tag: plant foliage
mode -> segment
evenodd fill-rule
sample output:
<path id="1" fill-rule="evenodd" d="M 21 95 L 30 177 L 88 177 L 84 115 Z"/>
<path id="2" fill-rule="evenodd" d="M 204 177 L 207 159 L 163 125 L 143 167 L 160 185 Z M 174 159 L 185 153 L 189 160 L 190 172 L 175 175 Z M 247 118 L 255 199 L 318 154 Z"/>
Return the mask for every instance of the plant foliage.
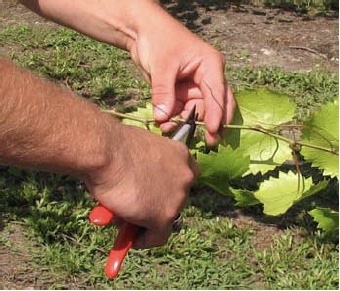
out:
<path id="1" fill-rule="evenodd" d="M 321 152 L 312 147 L 306 146 L 302 148 L 302 153 L 305 158 L 313 163 L 317 167 L 323 169 L 325 175 L 338 176 L 338 167 L 339 161 L 338 157 L 339 139 L 339 126 L 338 121 L 339 117 L 338 106 L 338 102 L 336 101 L 332 103 L 328 103 L 324 106 L 307 122 L 303 129 L 302 141 L 316 146 L 325 148 L 329 150 Z"/>
<path id="2" fill-rule="evenodd" d="M 224 137 L 216 150 L 208 150 L 204 147 L 202 138 L 198 138 L 196 143 L 191 149 L 200 167 L 200 173 L 199 182 L 209 186 L 223 195 L 231 195 L 236 200 L 236 205 L 245 207 L 259 204 L 263 204 L 263 213 L 272 216 L 282 215 L 306 198 L 322 193 L 328 186 L 331 180 L 338 177 L 338 117 L 338 105 L 336 101 L 325 104 L 306 121 L 302 124 L 295 124 L 294 119 L 296 106 L 287 95 L 263 88 L 241 90 L 236 97 L 238 105 L 233 124 L 226 128 Z M 338 212 L 328 208 L 313 207 L 309 212 L 320 228 L 327 232 L 334 232 L 338 230 L 338 224 L 334 222 L 338 217 Z M 133 113 L 124 115 L 123 122 L 127 124 L 138 126 L 145 126 L 150 130 L 159 134 L 159 129 L 152 124 L 152 105 L 148 104 L 145 108 L 140 108 Z M 309 165 L 310 173 L 314 167 L 322 171 L 322 178 L 315 182 L 312 174 L 307 175 L 302 173 L 301 168 L 305 164 Z M 247 186 L 247 178 L 259 176 L 267 178 L 257 179 L 256 189 Z M 287 173 L 284 166 L 288 163 L 291 166 Z M 242 186 L 234 186 L 236 180 Z M 276 176 L 271 175 L 275 171 Z"/>

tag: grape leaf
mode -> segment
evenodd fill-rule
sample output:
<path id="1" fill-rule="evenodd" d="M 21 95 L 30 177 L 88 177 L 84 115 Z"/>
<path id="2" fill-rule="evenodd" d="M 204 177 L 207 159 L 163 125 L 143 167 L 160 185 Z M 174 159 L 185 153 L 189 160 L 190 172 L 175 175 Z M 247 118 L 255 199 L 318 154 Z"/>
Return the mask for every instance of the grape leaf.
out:
<path id="1" fill-rule="evenodd" d="M 230 188 L 230 192 L 234 195 L 234 199 L 236 200 L 236 204 L 235 205 L 240 207 L 256 205 L 262 203 L 254 196 L 254 192 L 244 189 L 238 189 Z"/>
<path id="2" fill-rule="evenodd" d="M 239 92 L 236 96 L 239 107 L 245 124 L 254 126 L 257 125 L 266 128 L 270 128 L 291 121 L 294 116 L 296 105 L 291 101 L 287 95 L 264 88 L 259 88 L 251 90 L 246 90 Z"/>
<path id="3" fill-rule="evenodd" d="M 335 231 L 339 229 L 339 213 L 328 208 L 324 208 L 318 207 L 317 208 L 312 210 L 308 212 L 318 224 L 318 227 L 326 232 L 331 232 Z"/>
<path id="4" fill-rule="evenodd" d="M 311 162 L 315 166 L 324 169 L 324 174 L 338 177 L 339 169 L 338 167 L 339 163 L 338 151 L 339 145 L 339 118 L 338 103 L 336 100 L 335 102 L 326 104 L 317 112 L 314 115 L 310 120 L 306 122 L 302 132 L 301 142 L 318 146 L 334 151 L 334 153 L 324 151 L 306 146 L 303 146 L 301 152 L 305 159 Z"/>
<path id="5" fill-rule="evenodd" d="M 229 195 L 230 193 L 228 181 L 235 178 L 240 177 L 248 170 L 249 164 L 249 156 L 244 156 L 240 151 L 236 150 L 235 151 L 230 147 L 225 147 L 219 144 L 218 152 L 214 152 L 212 151 L 208 154 L 200 152 L 197 153 L 197 161 L 200 168 L 200 172 L 199 181 L 204 183 L 208 185 L 217 191 L 222 194 Z"/>
<path id="6" fill-rule="evenodd" d="M 323 181 L 318 184 L 314 185 L 312 179 L 312 178 L 305 179 L 302 177 L 300 177 L 301 181 L 300 189 L 298 189 L 298 175 L 291 172 L 285 173 L 280 171 L 278 179 L 272 177 L 260 184 L 259 190 L 254 193 L 255 198 L 262 202 L 264 206 L 264 213 L 268 215 L 276 216 L 284 213 L 295 203 L 299 201 L 320 191 L 326 187 L 328 183 L 327 181 Z"/>
<path id="7" fill-rule="evenodd" d="M 147 103 L 145 108 L 141 107 L 140 107 L 135 111 L 131 113 L 125 114 L 127 118 L 123 118 L 122 123 L 124 124 L 131 125 L 148 129 L 149 130 L 154 133 L 161 134 L 161 130 L 157 127 L 155 126 L 154 122 L 148 122 L 149 120 L 153 120 L 153 111 L 152 104 L 148 103 Z M 134 117 L 141 119 L 141 121 L 130 119 L 129 116 Z"/>
<path id="8" fill-rule="evenodd" d="M 250 173 L 255 174 L 259 172 L 265 173 L 265 172 L 269 171 L 282 164 L 286 161 L 292 158 L 290 146 L 287 143 L 262 133 L 250 131 L 241 133 L 241 145 L 240 149 L 245 154 L 250 154 L 250 169 L 246 174 Z"/>
<path id="9" fill-rule="evenodd" d="M 240 125 L 248 126 L 253 129 L 260 128 L 276 132 L 278 128 L 278 125 L 286 123 L 292 120 L 294 116 L 296 105 L 290 101 L 287 95 L 272 91 L 265 88 L 260 88 L 252 90 L 246 90 L 241 92 L 236 95 L 239 111 L 234 120 L 235 124 Z M 229 135 L 227 130 L 225 144 L 229 144 L 234 147 L 237 145 L 244 155 L 250 155 L 250 169 L 246 174 L 252 173 L 265 172 L 271 170 L 291 158 L 291 150 L 286 142 L 281 141 L 276 138 L 254 130 L 248 129 L 242 129 L 240 135 L 236 129 L 231 129 Z"/>
<path id="10" fill-rule="evenodd" d="M 240 145 L 240 139 L 241 129 L 237 128 L 228 128 L 223 131 L 222 136 L 220 143 L 225 146 L 229 145 L 234 149 L 238 148 Z M 233 120 L 233 125 L 243 125 L 243 119 L 240 111 L 239 106 L 237 106 L 234 113 Z"/>

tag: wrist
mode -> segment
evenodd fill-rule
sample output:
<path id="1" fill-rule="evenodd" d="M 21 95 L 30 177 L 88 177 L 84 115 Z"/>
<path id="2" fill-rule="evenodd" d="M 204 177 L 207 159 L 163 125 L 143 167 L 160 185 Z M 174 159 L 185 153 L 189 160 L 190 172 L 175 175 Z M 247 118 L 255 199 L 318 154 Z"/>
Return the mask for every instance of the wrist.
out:
<path id="1" fill-rule="evenodd" d="M 103 177 L 112 177 L 118 170 L 121 166 L 122 151 L 125 144 L 123 134 L 124 130 L 122 124 L 107 114 L 103 113 L 103 117 L 98 128 L 94 129 L 94 138 L 97 142 L 92 141 L 88 142 L 91 146 L 88 153 L 80 158 L 80 165 L 78 173 L 76 175 L 90 185 L 97 185 L 102 183 Z M 111 175 L 107 173 L 111 171 Z"/>
<path id="2" fill-rule="evenodd" d="M 155 21 L 161 14 L 161 19 L 163 19 L 170 16 L 165 11 L 158 3 L 158 1 L 152 0 L 130 0 L 128 1 L 116 1 L 115 5 L 109 2 L 103 5 L 107 5 L 106 9 L 102 9 L 98 12 L 102 22 L 105 22 L 109 25 L 108 30 L 111 34 L 107 42 L 116 46 L 118 46 L 128 51 L 130 51 L 131 46 L 136 42 L 139 34 L 142 33 L 150 27 L 153 27 L 153 29 L 159 25 L 159 20 Z M 124 44 L 118 43 L 122 41 L 121 36 L 124 36 Z"/>
<path id="3" fill-rule="evenodd" d="M 69 27 L 100 41 L 108 43 L 129 51 L 131 47 L 141 32 L 157 28 L 159 23 L 170 22 L 175 22 L 169 14 L 154 0 L 130 0 L 126 1 L 114 0 L 92 1 L 91 0 L 75 1 L 61 0 L 57 1 L 51 0 L 42 0 L 38 1 L 24 0 L 20 0 L 21 3 L 42 16 L 62 25 Z"/>

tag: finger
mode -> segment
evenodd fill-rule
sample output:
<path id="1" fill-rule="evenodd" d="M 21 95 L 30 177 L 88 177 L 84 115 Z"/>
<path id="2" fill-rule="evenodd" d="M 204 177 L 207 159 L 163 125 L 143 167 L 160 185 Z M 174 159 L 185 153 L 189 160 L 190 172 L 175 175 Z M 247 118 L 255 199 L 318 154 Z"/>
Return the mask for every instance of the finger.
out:
<path id="1" fill-rule="evenodd" d="M 174 85 L 175 83 L 176 73 L 170 69 L 163 71 L 156 71 L 152 74 L 151 79 L 152 95 L 153 109 L 154 117 L 157 122 L 163 122 L 168 120 L 174 115 L 175 103 L 175 89 Z"/>
<path id="2" fill-rule="evenodd" d="M 204 96 L 205 106 L 205 116 L 204 120 L 206 125 L 206 129 L 211 133 L 217 133 L 223 120 L 225 108 L 225 88 L 220 86 L 215 88 L 207 82 L 202 86 L 202 91 Z"/>
<path id="3" fill-rule="evenodd" d="M 189 154 L 189 159 L 188 163 L 194 175 L 194 179 L 193 181 L 197 179 L 199 175 L 200 170 L 199 165 L 195 159 L 190 155 Z M 187 190 L 190 191 L 190 190 L 191 189 Z M 189 193 L 188 194 L 189 196 Z"/>
<path id="4" fill-rule="evenodd" d="M 116 216 L 113 221 L 113 222 L 117 227 L 119 229 L 126 224 L 126 220 L 122 218 Z"/>
<path id="5" fill-rule="evenodd" d="M 219 133 L 211 133 L 207 131 L 205 133 L 205 142 L 207 145 L 208 146 L 215 146 L 218 141 L 219 141 L 221 137 Z"/>
<path id="6" fill-rule="evenodd" d="M 176 98 L 181 101 L 185 104 L 188 101 L 192 99 L 203 99 L 203 98 L 200 87 L 192 81 L 190 80 L 185 80 L 187 81 L 182 81 L 177 83 L 176 86 Z"/>
<path id="7" fill-rule="evenodd" d="M 137 236 L 134 242 L 133 247 L 133 248 L 137 249 L 141 249 L 150 248 L 161 246 L 167 243 L 167 242 L 172 230 L 172 226 L 171 224 L 169 225 L 156 230 L 154 229 L 150 230 L 146 229 Z"/>
<path id="8" fill-rule="evenodd" d="M 200 121 L 204 119 L 205 111 L 204 100 L 202 99 L 192 99 L 187 102 L 181 114 L 182 118 L 186 119 L 192 111 L 193 107 L 196 106 L 196 114 L 198 114 L 198 116 L 197 120 Z"/>
<path id="9" fill-rule="evenodd" d="M 178 126 L 179 125 L 175 122 L 165 122 L 160 125 L 160 130 L 161 128 L 162 132 L 166 133 L 170 133 L 174 131 Z"/>
<path id="10" fill-rule="evenodd" d="M 197 85 L 191 81 L 183 81 L 177 84 L 176 85 L 176 98 L 182 102 L 183 106 L 180 112 L 183 118 L 187 118 L 188 115 L 191 111 L 194 105 L 196 105 L 196 112 L 198 115 L 198 120 L 203 120 L 204 114 L 204 108 L 203 97 L 200 89 L 198 85 Z"/>
<path id="11" fill-rule="evenodd" d="M 224 62 L 220 58 L 216 58 L 215 62 L 211 61 L 207 66 L 206 64 L 206 70 L 202 74 L 199 84 L 203 97 L 205 104 L 205 122 L 207 131 L 208 131 L 212 137 L 215 134 L 219 132 L 220 126 L 223 121 L 226 103 L 226 91 L 224 73 Z"/>
<path id="12" fill-rule="evenodd" d="M 178 127 L 178 123 L 171 121 L 167 122 L 160 123 L 159 126 L 162 131 L 163 132 L 168 133 L 173 131 Z M 183 109 L 183 104 L 181 101 L 177 100 L 176 100 L 174 109 L 173 116 L 179 115 L 182 111 Z"/>
<path id="13" fill-rule="evenodd" d="M 197 120 L 203 120 L 204 116 L 205 109 L 204 108 L 204 101 L 201 99 L 192 99 L 187 102 L 183 108 L 183 105 L 175 106 L 175 115 L 176 115 L 180 114 L 181 118 L 186 119 L 192 111 L 193 107 L 196 106 L 196 112 L 198 116 Z M 180 125 L 176 122 L 165 122 L 159 125 L 159 126 L 162 131 L 166 133 L 174 131 Z M 181 102 L 176 102 L 177 104 L 181 104 Z"/>
<path id="14" fill-rule="evenodd" d="M 226 119 L 226 124 L 231 124 L 234 116 L 234 113 L 236 109 L 236 101 L 234 97 L 233 93 L 230 87 L 228 85 L 227 88 L 227 99 L 226 97 L 227 103 L 226 116 L 225 121 Z"/>

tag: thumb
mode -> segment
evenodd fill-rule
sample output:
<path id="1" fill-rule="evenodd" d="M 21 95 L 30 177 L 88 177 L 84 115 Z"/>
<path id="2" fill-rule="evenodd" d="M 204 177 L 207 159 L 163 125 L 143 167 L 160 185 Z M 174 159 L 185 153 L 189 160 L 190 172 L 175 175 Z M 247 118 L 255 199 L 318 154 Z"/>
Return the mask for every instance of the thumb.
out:
<path id="1" fill-rule="evenodd" d="M 168 120 L 172 117 L 175 105 L 175 75 L 168 72 L 169 73 L 164 72 L 155 72 L 154 76 L 152 76 L 151 87 L 152 85 L 152 94 L 153 112 L 156 122 L 163 122 Z"/>

